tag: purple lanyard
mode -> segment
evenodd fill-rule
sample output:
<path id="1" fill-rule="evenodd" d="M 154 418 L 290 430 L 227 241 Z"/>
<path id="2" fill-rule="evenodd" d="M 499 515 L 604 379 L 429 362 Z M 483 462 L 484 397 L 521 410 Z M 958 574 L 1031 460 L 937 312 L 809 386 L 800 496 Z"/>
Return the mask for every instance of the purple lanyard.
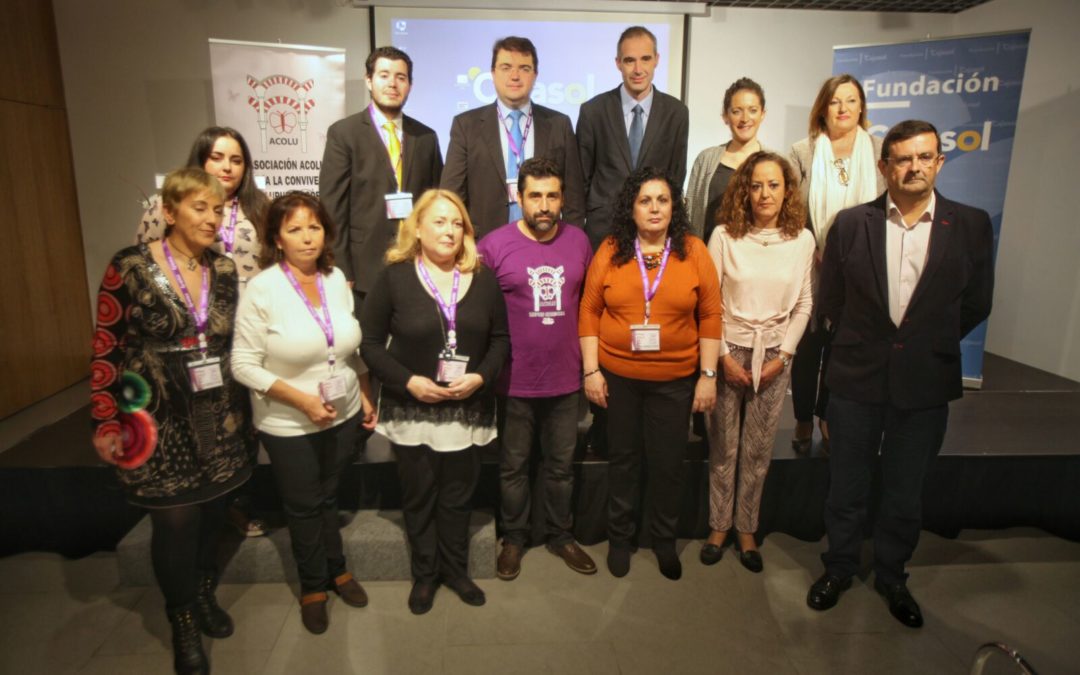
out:
<path id="1" fill-rule="evenodd" d="M 235 231 L 238 215 L 238 197 L 234 197 L 233 203 L 231 209 L 230 222 L 228 227 L 221 230 L 221 237 L 226 253 L 232 253 L 235 240 Z"/>
<path id="2" fill-rule="evenodd" d="M 282 261 L 280 266 L 284 274 L 309 311 L 312 316 L 326 337 L 327 344 L 329 365 L 332 372 L 336 362 L 336 358 L 333 351 L 334 343 L 334 331 L 329 311 L 322 274 L 316 272 L 316 283 L 321 305 L 321 315 L 314 307 L 286 262 Z"/>
<path id="3" fill-rule="evenodd" d="M 446 347 L 451 353 L 455 352 L 457 347 L 456 330 L 456 311 L 460 281 L 460 271 L 455 267 L 453 274 L 452 290 L 449 303 L 445 302 L 433 280 L 418 256 L 416 260 L 416 266 L 422 278 L 435 299 L 441 311 L 447 322 L 447 338 Z"/>
<path id="4" fill-rule="evenodd" d="M 526 124 L 522 134 L 522 146 L 520 149 L 513 139 L 510 130 L 506 128 L 505 120 L 508 118 L 502 114 L 501 108 L 497 106 L 497 110 L 501 124 L 507 139 L 509 151 L 515 156 L 519 168 L 524 159 L 524 154 L 527 140 L 531 127 L 533 117 L 531 113 L 526 116 L 527 118 Z"/>
<path id="5" fill-rule="evenodd" d="M 648 324 L 651 313 L 651 300 L 655 297 L 669 258 L 671 247 L 671 237 L 666 239 L 658 273 L 651 286 L 648 284 L 647 273 L 639 240 L 635 238 L 635 254 L 642 280 L 645 300 L 645 323 Z"/>
<path id="6" fill-rule="evenodd" d="M 205 355 L 208 346 L 206 334 L 206 330 L 208 323 L 209 301 L 210 290 L 209 285 L 209 265 L 202 267 L 202 289 L 199 307 L 196 312 L 195 304 L 168 245 L 167 239 L 162 239 L 162 248 L 164 255 L 180 291 L 186 306 L 194 320 L 200 351 Z"/>
<path id="7" fill-rule="evenodd" d="M 381 137 L 385 131 L 377 120 L 374 109 L 374 103 L 369 106 L 369 112 L 373 125 L 379 132 Z M 403 139 L 398 141 L 399 145 L 399 154 L 395 167 L 394 165 L 395 175 L 397 171 L 401 166 L 404 147 Z M 389 139 L 388 136 L 383 139 L 389 153 Z M 392 120 L 387 119 L 387 123 Z M 401 188 L 399 185 L 398 187 L 399 191 Z"/>

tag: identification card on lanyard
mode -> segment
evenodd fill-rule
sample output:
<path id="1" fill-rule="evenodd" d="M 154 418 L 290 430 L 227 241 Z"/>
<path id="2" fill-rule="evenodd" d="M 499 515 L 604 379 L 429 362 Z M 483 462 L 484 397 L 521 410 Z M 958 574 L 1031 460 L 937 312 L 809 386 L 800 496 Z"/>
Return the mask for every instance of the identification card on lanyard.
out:
<path id="1" fill-rule="evenodd" d="M 635 238 L 635 255 L 641 276 L 644 294 L 644 323 L 631 325 L 631 349 L 635 352 L 657 351 L 661 349 L 659 324 L 650 324 L 651 312 L 651 303 L 655 296 L 659 287 L 668 262 L 671 248 L 671 239 L 667 237 L 656 278 L 650 286 L 648 280 L 646 268 L 639 240 Z"/>
<path id="2" fill-rule="evenodd" d="M 348 393 L 345 376 L 341 374 L 335 374 L 336 357 L 334 353 L 334 330 L 328 305 L 322 273 L 317 271 L 315 276 L 318 293 L 321 305 L 321 311 L 316 310 L 311 301 L 304 292 L 298 280 L 287 263 L 283 261 L 279 264 L 282 271 L 306 307 L 326 338 L 329 370 L 329 377 L 320 382 L 318 386 L 320 396 L 324 402 L 329 403 L 344 400 Z"/>
<path id="3" fill-rule="evenodd" d="M 235 245 L 236 227 L 238 216 L 238 197 L 234 197 L 230 212 L 229 224 L 221 229 L 220 236 L 224 249 L 227 254 L 231 254 Z"/>
<path id="4" fill-rule="evenodd" d="M 433 296 L 446 323 L 445 347 L 439 354 L 437 365 L 436 381 L 440 383 L 448 383 L 466 375 L 469 357 L 457 353 L 456 312 L 461 273 L 456 267 L 453 272 L 451 295 L 448 302 L 443 299 L 434 281 L 419 257 L 416 257 L 416 264 L 419 275 L 427 286 L 429 291 Z"/>
<path id="5" fill-rule="evenodd" d="M 388 219 L 405 219 L 410 215 L 413 208 L 413 195 L 409 192 L 398 192 L 385 195 L 386 214 Z"/>
<path id="6" fill-rule="evenodd" d="M 162 239 L 162 251 L 179 289 L 185 305 L 193 319 L 198 339 L 200 359 L 188 363 L 189 378 L 193 391 L 197 392 L 223 386 L 223 377 L 219 358 L 207 358 L 208 343 L 206 333 L 208 322 L 210 286 L 208 265 L 203 266 L 201 276 L 201 298 L 197 309 L 189 290 L 171 252 L 167 239 Z"/>
<path id="7" fill-rule="evenodd" d="M 522 133 L 522 144 L 519 148 L 511 133 L 506 126 L 506 118 L 497 106 L 498 113 L 507 141 L 507 151 L 514 159 L 519 168 L 525 159 L 526 143 L 531 128 L 532 118 L 531 112 L 527 117 L 525 128 Z M 518 201 L 518 179 L 507 177 L 506 182 L 507 203 L 512 205 Z M 511 117 L 512 123 L 517 124 Z"/>

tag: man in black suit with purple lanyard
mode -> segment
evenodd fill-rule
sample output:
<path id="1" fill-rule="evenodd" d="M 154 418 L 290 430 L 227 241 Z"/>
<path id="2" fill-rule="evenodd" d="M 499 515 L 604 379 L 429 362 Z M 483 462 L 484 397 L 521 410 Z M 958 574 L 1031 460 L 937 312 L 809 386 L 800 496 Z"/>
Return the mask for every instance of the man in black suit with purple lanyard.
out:
<path id="1" fill-rule="evenodd" d="M 922 612 L 907 587 L 905 567 L 916 546 L 920 531 L 923 480 L 943 444 L 950 401 L 962 397 L 960 340 L 990 315 L 993 287 L 993 232 L 987 212 L 949 200 L 934 190 L 935 178 L 944 161 L 938 131 L 928 122 L 909 120 L 895 125 L 885 137 L 879 167 L 887 182 L 887 192 L 872 202 L 841 211 L 829 233 L 822 262 L 817 310 L 831 323 L 832 349 L 826 382 L 832 392 L 826 413 L 831 435 L 830 486 L 824 514 L 829 549 L 822 556 L 826 571 L 810 588 L 806 603 L 815 610 L 831 609 L 858 572 L 872 476 L 876 469 L 881 473 L 881 497 L 873 532 L 875 589 L 884 596 L 895 619 L 914 629 L 923 625 Z"/>

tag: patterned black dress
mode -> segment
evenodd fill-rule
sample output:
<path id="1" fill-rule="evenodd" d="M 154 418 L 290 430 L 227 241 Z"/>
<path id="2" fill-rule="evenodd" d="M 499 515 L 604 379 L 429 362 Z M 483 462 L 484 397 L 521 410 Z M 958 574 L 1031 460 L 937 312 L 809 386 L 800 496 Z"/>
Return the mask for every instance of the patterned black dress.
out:
<path id="1" fill-rule="evenodd" d="M 207 250 L 210 268 L 209 320 L 207 329 L 208 357 L 219 358 L 225 386 L 193 392 L 187 364 L 201 357 L 193 318 L 145 243 L 120 250 L 110 262 L 100 288 L 91 370 L 91 408 L 95 437 L 111 432 L 121 433 L 125 451 L 116 472 L 132 503 L 151 508 L 192 504 L 210 500 L 239 486 L 250 477 L 252 461 L 248 440 L 247 391 L 232 378 L 229 361 L 238 291 L 237 269 L 231 259 Z"/>

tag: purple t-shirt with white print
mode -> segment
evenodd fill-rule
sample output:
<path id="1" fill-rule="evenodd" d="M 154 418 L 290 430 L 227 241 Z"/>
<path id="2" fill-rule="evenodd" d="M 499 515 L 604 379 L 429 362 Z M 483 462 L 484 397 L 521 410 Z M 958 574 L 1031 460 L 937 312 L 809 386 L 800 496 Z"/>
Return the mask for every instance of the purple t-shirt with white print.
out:
<path id="1" fill-rule="evenodd" d="M 545 242 L 538 242 L 523 234 L 514 221 L 488 233 L 477 245 L 484 265 L 494 271 L 505 297 L 511 341 L 511 354 L 503 370 L 497 391 L 514 397 L 531 398 L 558 396 L 578 391 L 581 387 L 581 357 L 578 333 L 578 311 L 580 295 L 592 253 L 588 238 L 581 228 L 560 221 L 555 237 Z"/>

